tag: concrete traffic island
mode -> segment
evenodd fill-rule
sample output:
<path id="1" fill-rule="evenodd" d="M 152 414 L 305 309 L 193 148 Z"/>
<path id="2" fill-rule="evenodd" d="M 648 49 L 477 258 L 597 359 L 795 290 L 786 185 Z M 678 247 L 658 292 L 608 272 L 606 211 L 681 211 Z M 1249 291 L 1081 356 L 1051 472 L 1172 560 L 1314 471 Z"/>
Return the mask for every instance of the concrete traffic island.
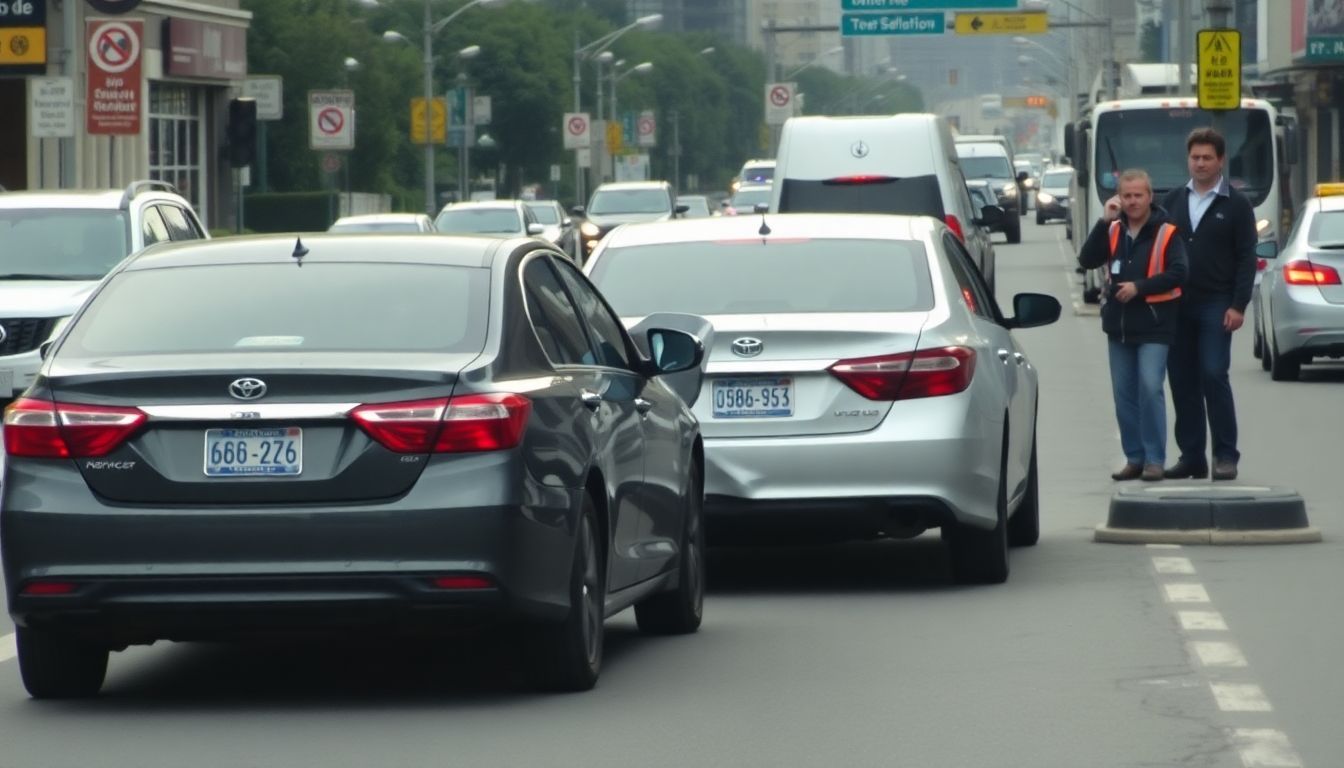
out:
<path id="1" fill-rule="evenodd" d="M 1151 543 L 1224 545 L 1309 543 L 1322 541 L 1321 531 L 1309 524 L 1303 499 L 1295 490 L 1283 487 L 1204 481 L 1166 481 L 1158 483 L 1137 483 L 1118 489 L 1112 496 L 1107 523 L 1096 528 L 1094 541 L 1109 543 Z"/>

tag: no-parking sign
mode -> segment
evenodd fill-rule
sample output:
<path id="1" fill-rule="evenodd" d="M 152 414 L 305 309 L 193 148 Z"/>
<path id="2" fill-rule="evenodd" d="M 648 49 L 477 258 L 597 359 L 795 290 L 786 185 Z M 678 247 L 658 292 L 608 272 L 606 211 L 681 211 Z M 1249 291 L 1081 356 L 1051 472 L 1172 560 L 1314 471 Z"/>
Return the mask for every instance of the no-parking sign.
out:
<path id="1" fill-rule="evenodd" d="M 564 140 L 563 149 L 575 149 L 586 148 L 590 146 L 590 122 L 588 113 L 564 113 L 562 128 Z"/>
<path id="2" fill-rule="evenodd" d="M 308 97 L 310 118 L 310 148 L 317 150 L 354 150 L 354 130 L 355 100 L 353 90 L 338 90 L 318 91 L 309 91 Z"/>
<path id="3" fill-rule="evenodd" d="M 143 20 L 130 20 L 91 19 L 86 21 L 87 91 L 86 128 L 89 135 L 137 135 L 141 132 L 142 90 L 142 62 Z"/>

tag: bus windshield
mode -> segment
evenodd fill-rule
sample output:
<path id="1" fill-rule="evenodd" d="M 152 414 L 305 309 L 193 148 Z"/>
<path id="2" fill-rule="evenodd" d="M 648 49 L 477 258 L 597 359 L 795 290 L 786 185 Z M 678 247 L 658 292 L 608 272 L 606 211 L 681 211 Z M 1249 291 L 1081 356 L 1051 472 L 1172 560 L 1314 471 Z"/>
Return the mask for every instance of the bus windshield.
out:
<path id="1" fill-rule="evenodd" d="M 1094 139 L 1095 159 L 1095 182 L 1099 198 L 1104 201 L 1116 192 L 1118 173 L 1129 168 L 1143 169 L 1151 176 L 1156 198 L 1188 181 L 1185 141 L 1188 134 L 1196 128 L 1212 126 L 1221 132 L 1227 143 L 1224 174 L 1229 183 L 1248 197 L 1253 205 L 1261 205 L 1269 193 L 1274 177 L 1273 129 L 1267 112 L 1262 109 L 1244 109 L 1220 114 L 1189 108 L 1152 108 L 1106 112 L 1098 116 Z"/>

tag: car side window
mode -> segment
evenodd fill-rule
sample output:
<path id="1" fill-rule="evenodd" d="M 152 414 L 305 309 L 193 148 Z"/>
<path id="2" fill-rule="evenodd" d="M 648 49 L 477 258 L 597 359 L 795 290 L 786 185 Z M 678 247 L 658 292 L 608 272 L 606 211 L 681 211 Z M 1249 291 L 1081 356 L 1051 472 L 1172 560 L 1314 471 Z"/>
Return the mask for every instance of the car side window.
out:
<path id="1" fill-rule="evenodd" d="M 949 234 L 943 236 L 944 248 L 963 299 L 967 307 L 974 313 L 992 322 L 998 322 L 997 308 L 974 263 L 956 238 Z"/>
<path id="2" fill-rule="evenodd" d="M 628 370 L 632 368 L 621 324 L 592 287 L 566 262 L 557 259 L 556 267 L 577 303 L 583 318 L 592 334 L 599 365 Z"/>
<path id="3" fill-rule="evenodd" d="M 166 225 L 156 206 L 146 206 L 142 211 L 142 227 L 143 245 L 146 247 L 153 244 L 170 240 L 170 235 Z"/>
<path id="4" fill-rule="evenodd" d="M 523 269 L 523 289 L 532 326 L 548 358 L 556 365 L 591 365 L 593 353 L 574 304 L 545 257 L 539 257 L 531 260 Z"/>
<path id="5" fill-rule="evenodd" d="M 182 209 L 174 205 L 165 204 L 156 207 L 162 216 L 172 241 L 179 241 L 201 239 L 201 236 Z"/>

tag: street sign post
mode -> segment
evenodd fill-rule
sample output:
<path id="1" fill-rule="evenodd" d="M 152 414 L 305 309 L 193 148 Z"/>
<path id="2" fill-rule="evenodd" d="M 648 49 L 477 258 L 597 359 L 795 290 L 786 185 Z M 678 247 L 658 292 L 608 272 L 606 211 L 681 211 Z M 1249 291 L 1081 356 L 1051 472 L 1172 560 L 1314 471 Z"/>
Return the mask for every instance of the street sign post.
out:
<path id="1" fill-rule="evenodd" d="M 1011 35 L 1044 34 L 1049 30 L 1048 14 L 1044 12 L 1018 12 L 1014 13 L 957 13 L 955 17 L 955 32 L 959 35 Z"/>
<path id="2" fill-rule="evenodd" d="M 563 149 L 575 149 L 588 148 L 590 144 L 590 123 L 588 113 L 564 113 L 562 121 Z"/>
<path id="3" fill-rule="evenodd" d="M 945 34 L 945 16 L 941 11 L 931 13 L 852 13 L 842 15 L 840 29 L 842 36 L 902 35 Z"/>
<path id="4" fill-rule="evenodd" d="M 67 138 L 75 136 L 75 103 L 73 79 L 68 77 L 35 77 L 29 79 L 30 89 L 30 103 L 29 107 L 31 135 L 36 138 Z"/>
<path id="5" fill-rule="evenodd" d="M 143 64 L 142 48 L 144 21 L 137 19 L 114 21 L 103 19 L 88 19 L 86 23 L 87 73 L 86 132 L 91 135 L 139 135 L 141 131 Z"/>
<path id="6" fill-rule="evenodd" d="M 255 99 L 256 103 L 258 121 L 277 121 L 283 119 L 283 77 L 276 75 L 266 75 L 262 76 L 251 76 L 244 80 L 242 92 L 243 97 Z"/>
<path id="7" fill-rule="evenodd" d="M 653 147 L 657 145 L 656 120 L 653 110 L 646 110 L 639 113 L 637 120 L 637 146 L 642 147 Z"/>
<path id="8" fill-rule="evenodd" d="M 1240 106 L 1241 83 L 1241 43 L 1239 31 L 1230 29 L 1204 29 L 1197 32 L 1198 65 L 1197 74 L 1198 107 L 1205 110 L 1235 110 Z"/>
<path id="9" fill-rule="evenodd" d="M 354 150 L 354 121 L 355 101 L 354 92 L 349 90 L 313 90 L 308 93 L 310 133 L 310 148 L 316 150 Z"/>
<path id="10" fill-rule="evenodd" d="M 430 105 L 430 139 L 433 144 L 440 145 L 444 143 L 446 138 L 447 114 L 447 107 L 446 100 L 440 96 L 431 100 Z M 421 97 L 411 99 L 411 109 L 410 134 L 412 143 L 418 145 L 425 145 L 425 100 Z"/>
<path id="11" fill-rule="evenodd" d="M 768 125 L 782 125 L 789 117 L 793 116 L 793 103 L 796 90 L 796 84 L 791 82 L 779 82 L 775 83 L 767 83 L 765 89 L 765 120 Z"/>
<path id="12" fill-rule="evenodd" d="M 41 75 L 46 73 L 47 57 L 47 43 L 46 32 L 48 3 L 44 0 L 0 0 L 0 76 L 32 74 Z"/>

